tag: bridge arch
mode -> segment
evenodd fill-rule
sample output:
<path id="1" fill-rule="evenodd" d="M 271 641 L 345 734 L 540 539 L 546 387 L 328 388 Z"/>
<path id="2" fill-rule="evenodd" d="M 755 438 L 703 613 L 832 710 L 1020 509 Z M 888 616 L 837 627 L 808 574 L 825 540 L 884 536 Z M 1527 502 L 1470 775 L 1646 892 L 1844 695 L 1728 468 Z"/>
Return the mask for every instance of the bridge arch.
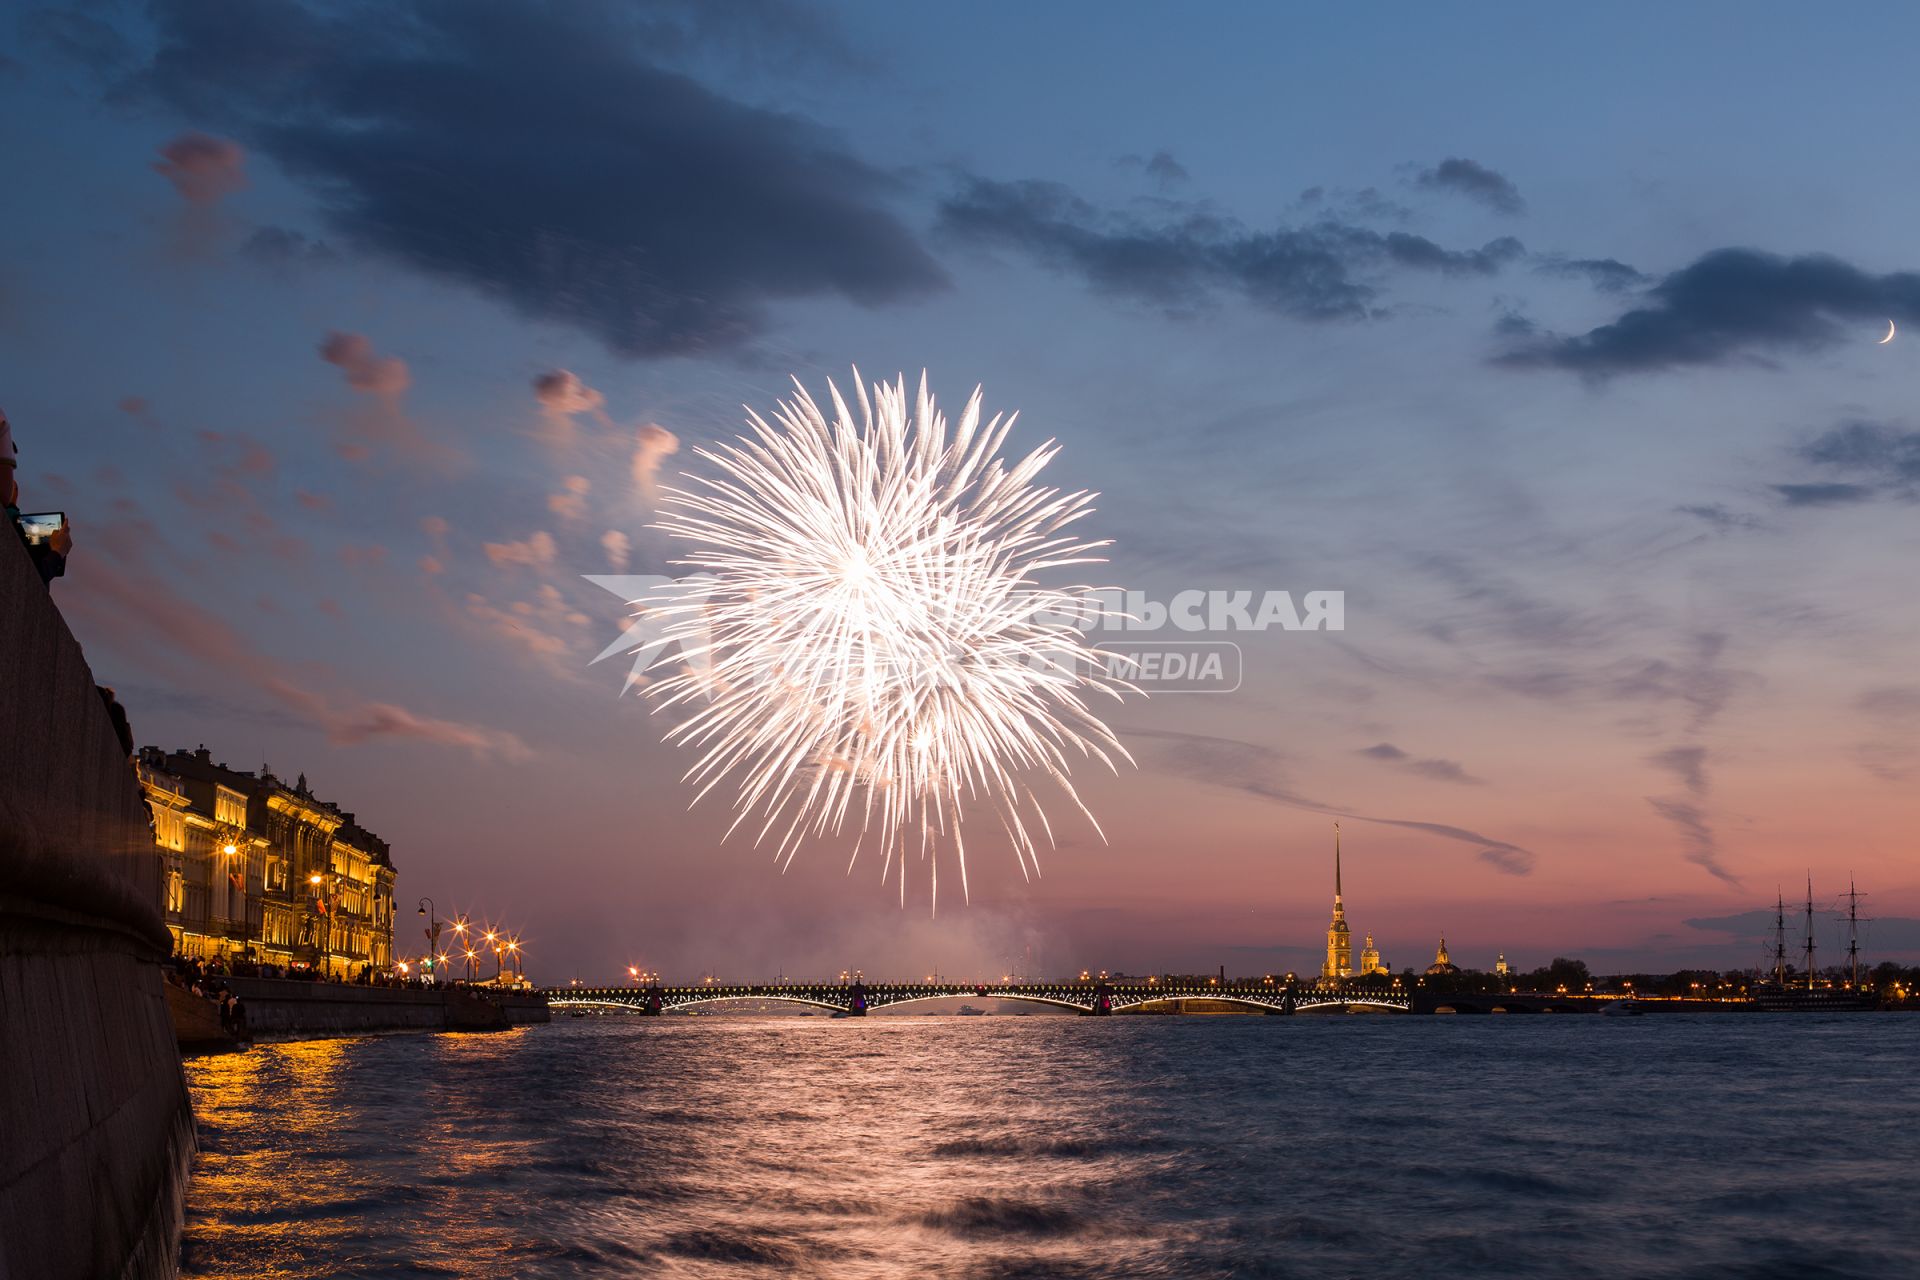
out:
<path id="1" fill-rule="evenodd" d="M 778 993 L 721 992 L 684 995 L 677 993 L 662 993 L 661 1005 L 664 1012 L 701 1004 L 748 1001 L 773 1001 L 801 1005 L 833 1012 L 844 1012 L 846 1006 L 792 994 Z M 549 996 L 549 1008 L 584 1007 L 615 1008 L 642 1013 L 646 1011 L 646 992 L 629 998 L 584 996 Z"/>
<path id="2" fill-rule="evenodd" d="M 1309 993 L 1296 1001 L 1296 1009 L 1302 1013 L 1317 1010 L 1364 1008 L 1395 1013 L 1407 1013 L 1411 1011 L 1409 1000 L 1358 995 L 1332 996 L 1317 997 Z"/>
<path id="3" fill-rule="evenodd" d="M 1118 993 L 1113 1003 L 1113 1013 L 1142 1009 L 1158 1005 L 1179 1005 L 1187 1001 L 1206 1001 L 1232 1005 L 1250 1012 L 1272 1015 L 1282 1013 L 1283 1009 L 1280 996 L 1270 1000 L 1227 994 L 1156 993 L 1142 998 L 1126 1000 Z"/>
<path id="4" fill-rule="evenodd" d="M 1090 1005 L 1076 1003 L 1064 997 L 1021 992 L 1000 991 L 989 988 L 983 991 L 973 989 L 915 994 L 894 998 L 875 999 L 869 1007 L 875 1010 L 931 1000 L 976 999 L 990 999 L 1015 1001 L 1065 1009 L 1078 1013 L 1088 1013 Z"/>

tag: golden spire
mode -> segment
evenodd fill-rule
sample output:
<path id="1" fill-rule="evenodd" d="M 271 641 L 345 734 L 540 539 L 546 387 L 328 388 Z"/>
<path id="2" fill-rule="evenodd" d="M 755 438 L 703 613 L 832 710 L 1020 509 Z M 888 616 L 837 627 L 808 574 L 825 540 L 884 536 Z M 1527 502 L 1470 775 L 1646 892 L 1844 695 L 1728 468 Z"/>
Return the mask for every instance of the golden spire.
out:
<path id="1" fill-rule="evenodd" d="M 1335 901 L 1336 907 L 1340 906 L 1342 896 L 1341 885 L 1340 832 L 1340 823 L 1336 820 L 1333 825 L 1336 837 L 1336 874 Z"/>

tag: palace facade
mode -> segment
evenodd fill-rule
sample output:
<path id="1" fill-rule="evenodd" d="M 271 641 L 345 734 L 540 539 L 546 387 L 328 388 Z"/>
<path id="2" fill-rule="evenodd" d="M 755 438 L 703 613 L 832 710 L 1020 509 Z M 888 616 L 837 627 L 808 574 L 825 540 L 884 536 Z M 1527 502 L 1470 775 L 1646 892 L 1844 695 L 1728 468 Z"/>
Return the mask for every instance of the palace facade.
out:
<path id="1" fill-rule="evenodd" d="M 215 763 L 206 748 L 168 753 L 151 746 L 138 752 L 137 770 L 152 812 L 159 854 L 164 861 L 164 912 L 177 954 L 205 959 L 246 956 L 271 965 L 308 965 L 335 976 L 352 977 L 367 965 L 379 972 L 392 966 L 394 868 L 387 843 L 358 825 L 354 814 L 313 796 L 303 775 L 289 785 L 264 768 L 257 774 Z"/>

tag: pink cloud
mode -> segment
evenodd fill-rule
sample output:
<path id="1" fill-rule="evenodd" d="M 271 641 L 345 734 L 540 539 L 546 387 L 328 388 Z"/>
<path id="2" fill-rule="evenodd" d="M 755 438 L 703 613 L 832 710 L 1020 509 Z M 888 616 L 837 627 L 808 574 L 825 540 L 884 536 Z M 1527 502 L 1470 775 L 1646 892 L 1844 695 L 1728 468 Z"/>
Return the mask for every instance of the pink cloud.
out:
<path id="1" fill-rule="evenodd" d="M 655 424 L 648 424 L 638 428 L 635 451 L 632 458 L 632 472 L 635 488 L 650 503 L 658 500 L 658 473 L 665 458 L 677 452 L 679 448 L 678 437 L 665 428 Z"/>
<path id="2" fill-rule="evenodd" d="M 583 520 L 586 514 L 586 497 L 591 487 L 587 477 L 575 475 L 564 478 L 562 492 L 548 496 L 548 505 L 551 512 L 565 520 Z"/>
<path id="3" fill-rule="evenodd" d="M 405 361 L 397 357 L 378 355 L 368 337 L 357 333 L 334 331 L 329 333 L 319 348 L 321 359 L 342 369 L 349 386 L 356 390 L 394 399 L 405 392 L 410 384 L 410 373 Z"/>
<path id="4" fill-rule="evenodd" d="M 556 557 L 557 547 L 550 533 L 539 530 L 522 541 L 499 543 L 483 543 L 483 549 L 489 560 L 497 566 L 519 565 L 537 568 L 549 567 Z"/>
<path id="5" fill-rule="evenodd" d="M 310 492 L 303 489 L 296 489 L 295 493 L 296 501 L 303 507 L 310 510 L 319 511 L 326 510 L 331 504 L 331 499 L 325 494 Z"/>
<path id="6" fill-rule="evenodd" d="M 365 334 L 332 330 L 317 348 L 322 359 L 340 369 L 348 386 L 369 399 L 349 415 L 344 425 L 352 439 L 335 445 L 341 456 L 355 462 L 369 459 L 373 446 L 386 447 L 413 463 L 439 469 L 449 468 L 466 460 L 463 452 L 431 437 L 402 407 L 402 399 L 412 383 L 408 364 L 399 357 L 379 354 Z"/>
<path id="7" fill-rule="evenodd" d="M 600 543 L 607 556 L 609 566 L 616 572 L 623 572 L 629 563 L 631 544 L 627 534 L 618 530 L 608 530 L 601 536 Z"/>
<path id="8" fill-rule="evenodd" d="M 180 135 L 158 149 L 162 159 L 152 165 L 153 170 L 168 179 L 180 196 L 191 205 L 203 208 L 213 206 L 226 196 L 246 186 L 243 147 L 230 140 L 191 130 Z"/>
<path id="9" fill-rule="evenodd" d="M 557 369 L 537 376 L 533 384 L 537 400 L 546 412 L 568 418 L 583 413 L 592 413 L 604 420 L 604 394 L 588 386 L 569 370 Z"/>

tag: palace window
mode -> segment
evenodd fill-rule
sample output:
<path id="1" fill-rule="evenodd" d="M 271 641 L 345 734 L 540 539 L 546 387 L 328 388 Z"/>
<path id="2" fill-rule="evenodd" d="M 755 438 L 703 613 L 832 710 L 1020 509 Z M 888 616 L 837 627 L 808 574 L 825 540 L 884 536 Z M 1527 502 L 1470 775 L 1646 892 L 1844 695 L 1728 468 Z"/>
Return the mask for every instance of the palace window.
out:
<path id="1" fill-rule="evenodd" d="M 153 813 L 157 845 L 162 848 L 173 851 L 185 850 L 185 815 L 178 810 L 156 806 Z"/>
<path id="2" fill-rule="evenodd" d="M 246 823 L 246 800 L 242 794 L 223 787 L 217 787 L 215 803 L 215 820 L 222 825 L 234 827 L 244 827 Z"/>

